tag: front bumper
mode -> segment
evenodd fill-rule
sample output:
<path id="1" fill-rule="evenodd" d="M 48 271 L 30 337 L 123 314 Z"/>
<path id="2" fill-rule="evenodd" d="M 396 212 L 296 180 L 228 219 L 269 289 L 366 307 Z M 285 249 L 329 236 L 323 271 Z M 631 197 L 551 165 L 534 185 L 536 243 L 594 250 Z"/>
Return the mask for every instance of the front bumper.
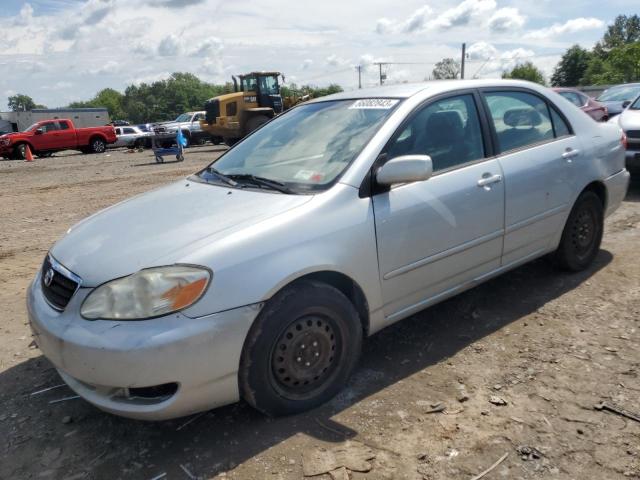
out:
<path id="1" fill-rule="evenodd" d="M 91 289 L 80 289 L 63 312 L 58 312 L 45 303 L 38 274 L 28 290 L 27 305 L 30 324 L 37 344 L 45 356 L 52 362 L 68 385 L 79 395 L 102 410 L 126 417 L 148 420 L 160 420 L 178 417 L 239 401 L 239 392 L 237 376 L 242 348 L 250 326 L 261 309 L 260 303 L 198 318 L 190 318 L 180 313 L 145 321 L 88 321 L 79 316 L 80 305 Z M 142 389 L 167 384 L 177 384 L 177 389 L 173 393 L 155 398 L 142 398 L 129 394 L 130 389 Z"/>
<path id="2" fill-rule="evenodd" d="M 626 163 L 626 168 L 630 170 L 640 171 L 640 148 L 636 150 L 627 150 L 625 155 Z"/>

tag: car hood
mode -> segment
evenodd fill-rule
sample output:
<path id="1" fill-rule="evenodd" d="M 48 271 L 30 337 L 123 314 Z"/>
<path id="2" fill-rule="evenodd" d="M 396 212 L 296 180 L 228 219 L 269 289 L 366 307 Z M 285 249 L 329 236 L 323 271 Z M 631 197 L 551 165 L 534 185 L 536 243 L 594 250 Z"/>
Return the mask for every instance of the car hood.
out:
<path id="1" fill-rule="evenodd" d="M 300 206 L 309 201 L 313 196 L 299 195 L 288 195 L 263 191 L 232 189 L 216 185 L 184 180 L 138 196 L 101 211 L 75 225 L 51 250 L 51 254 L 64 266 L 82 278 L 82 286 L 95 287 L 107 281 L 133 273 L 143 268 L 179 263 L 186 254 L 194 254 L 188 246 L 209 237 L 212 243 L 217 239 Z"/>
<path id="2" fill-rule="evenodd" d="M 625 132 L 631 130 L 640 130 L 640 110 L 634 110 L 626 109 L 618 118 L 618 123 Z"/>
<path id="3" fill-rule="evenodd" d="M 620 101 L 606 101 L 596 100 L 600 103 L 606 106 L 608 111 L 608 114 L 611 116 L 620 114 L 623 110 L 622 103 L 624 102 Z"/>

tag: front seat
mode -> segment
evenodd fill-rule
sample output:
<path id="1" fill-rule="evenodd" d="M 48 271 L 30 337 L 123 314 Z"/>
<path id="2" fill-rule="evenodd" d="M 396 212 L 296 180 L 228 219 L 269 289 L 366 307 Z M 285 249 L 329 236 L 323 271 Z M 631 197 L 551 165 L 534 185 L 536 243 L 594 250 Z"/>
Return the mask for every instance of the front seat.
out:
<path id="1" fill-rule="evenodd" d="M 446 169 L 452 166 L 469 161 L 466 157 L 465 138 L 465 132 L 463 122 L 459 112 L 455 111 L 439 111 L 431 114 L 427 119 L 423 133 L 417 140 L 414 150 L 429 155 L 433 162 L 433 171 Z"/>

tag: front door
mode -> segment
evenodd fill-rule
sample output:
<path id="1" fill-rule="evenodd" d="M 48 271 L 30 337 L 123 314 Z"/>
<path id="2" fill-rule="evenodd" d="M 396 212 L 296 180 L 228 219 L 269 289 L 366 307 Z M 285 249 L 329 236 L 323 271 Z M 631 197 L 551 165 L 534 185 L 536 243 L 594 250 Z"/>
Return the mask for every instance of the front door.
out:
<path id="1" fill-rule="evenodd" d="M 42 131 L 42 134 L 37 134 L 32 137 L 33 144 L 36 151 L 40 151 L 55 150 L 59 142 L 56 132 L 60 129 L 57 121 L 43 122 L 38 129 Z"/>
<path id="2" fill-rule="evenodd" d="M 574 161 L 579 159 L 581 148 L 569 125 L 556 109 L 540 96 L 528 90 L 493 90 L 483 92 L 494 129 L 500 163 L 504 173 L 506 203 L 505 210 L 505 236 L 503 262 L 505 266 L 537 256 L 553 247 L 553 241 L 557 236 L 571 207 L 571 200 L 575 187 L 572 183 Z"/>
<path id="3" fill-rule="evenodd" d="M 427 181 L 395 186 L 387 192 L 377 194 L 373 198 L 381 280 L 385 315 L 391 323 L 467 286 L 472 281 L 500 267 L 504 224 L 504 186 L 501 167 L 496 159 L 487 159 L 484 141 L 488 132 L 480 126 L 477 104 L 480 99 L 471 92 L 434 100 L 418 110 L 398 131 L 383 152 L 388 159 L 407 154 L 428 154 L 433 160 L 434 175 Z"/>

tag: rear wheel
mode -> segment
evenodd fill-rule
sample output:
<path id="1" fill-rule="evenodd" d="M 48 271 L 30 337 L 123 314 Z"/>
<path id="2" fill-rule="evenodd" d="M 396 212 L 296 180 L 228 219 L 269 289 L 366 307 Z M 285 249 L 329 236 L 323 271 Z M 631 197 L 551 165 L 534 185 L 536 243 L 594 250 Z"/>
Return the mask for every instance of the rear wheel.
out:
<path id="1" fill-rule="evenodd" d="M 90 145 L 90 151 L 93 153 L 97 154 L 104 153 L 106 149 L 106 142 L 101 138 L 96 137 L 91 140 Z"/>
<path id="2" fill-rule="evenodd" d="M 346 384 L 357 363 L 362 345 L 362 327 L 357 313 L 351 302 L 337 289 L 324 283 L 305 281 L 287 287 L 268 302 L 252 327 L 244 346 L 239 377 L 243 397 L 255 408 L 269 415 L 275 416 L 298 413 L 318 406 L 335 396 Z"/>
<path id="3" fill-rule="evenodd" d="M 226 145 L 230 147 L 232 146 L 240 140 L 238 138 L 224 137 L 223 140 Z"/>
<path id="4" fill-rule="evenodd" d="M 586 191 L 579 196 L 569 216 L 564 228 L 560 244 L 555 254 L 555 258 L 559 266 L 563 269 L 576 272 L 586 269 L 593 262 L 600 248 L 603 232 L 604 215 L 602 201 L 593 191 Z"/>
<path id="5" fill-rule="evenodd" d="M 215 136 L 211 138 L 211 141 L 213 145 L 218 145 L 224 142 L 223 138 Z"/>
<path id="6" fill-rule="evenodd" d="M 48 158 L 52 156 L 53 154 L 53 152 L 38 152 L 37 155 L 40 158 Z"/>

